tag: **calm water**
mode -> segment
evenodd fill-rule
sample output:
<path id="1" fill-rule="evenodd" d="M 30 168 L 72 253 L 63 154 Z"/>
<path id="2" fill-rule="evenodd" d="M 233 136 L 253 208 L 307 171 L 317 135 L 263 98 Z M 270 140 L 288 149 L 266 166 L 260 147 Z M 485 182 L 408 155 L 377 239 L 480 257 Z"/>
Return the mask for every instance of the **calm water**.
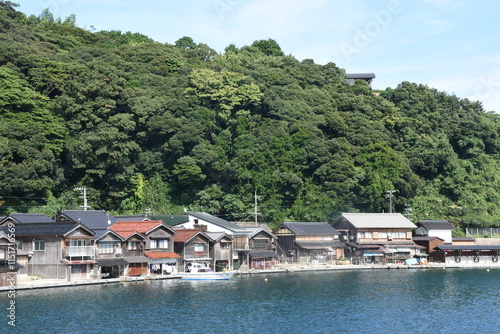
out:
<path id="1" fill-rule="evenodd" d="M 7 325 L 7 293 L 0 294 L 0 301 L 4 314 L 0 332 L 37 333 L 302 333 L 500 333 L 500 270 L 470 270 L 375 270 L 371 271 L 351 271 L 279 274 L 236 277 L 226 282 L 195 282 L 176 280 L 155 281 L 26 291 L 17 291 L 16 330 Z"/>

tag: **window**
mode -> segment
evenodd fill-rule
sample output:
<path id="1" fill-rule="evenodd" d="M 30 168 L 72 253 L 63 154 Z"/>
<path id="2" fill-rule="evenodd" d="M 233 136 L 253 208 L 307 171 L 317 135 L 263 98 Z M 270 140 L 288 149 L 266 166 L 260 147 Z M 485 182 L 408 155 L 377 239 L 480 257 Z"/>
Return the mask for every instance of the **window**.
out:
<path id="1" fill-rule="evenodd" d="M 268 246 L 268 239 L 253 239 L 252 242 L 253 248 L 259 249 L 257 248 L 264 249 Z"/>
<path id="2" fill-rule="evenodd" d="M 387 239 L 387 232 L 378 232 L 378 238 L 381 239 Z"/>
<path id="3" fill-rule="evenodd" d="M 220 249 L 230 249 L 230 247 L 231 243 L 229 242 L 220 242 Z"/>
<path id="4" fill-rule="evenodd" d="M 111 254 L 113 253 L 114 245 L 115 244 L 111 243 L 107 242 L 108 243 L 99 243 L 98 245 L 98 249 L 99 253 L 104 254 Z"/>
<path id="5" fill-rule="evenodd" d="M 372 239 L 372 232 L 358 232 L 358 239 Z"/>
<path id="6" fill-rule="evenodd" d="M 333 236 L 325 236 L 324 239 L 324 241 L 330 241 L 334 239 Z"/>
<path id="7" fill-rule="evenodd" d="M 205 248 L 203 244 L 195 244 L 194 247 L 194 251 L 197 252 L 203 252 Z"/>
<path id="8" fill-rule="evenodd" d="M 129 241 L 128 244 L 128 250 L 138 250 L 139 248 L 139 241 Z"/>
<path id="9" fill-rule="evenodd" d="M 150 240 L 150 248 L 152 249 L 161 248 L 163 249 L 168 248 L 168 239 L 154 239 Z"/>
<path id="10" fill-rule="evenodd" d="M 42 240 L 38 240 L 40 241 L 34 241 L 34 251 L 45 251 L 45 242 Z"/>
<path id="11" fill-rule="evenodd" d="M 72 239 L 71 241 L 70 239 L 70 246 L 85 246 L 85 240 L 81 239 L 75 239 L 77 240 Z"/>

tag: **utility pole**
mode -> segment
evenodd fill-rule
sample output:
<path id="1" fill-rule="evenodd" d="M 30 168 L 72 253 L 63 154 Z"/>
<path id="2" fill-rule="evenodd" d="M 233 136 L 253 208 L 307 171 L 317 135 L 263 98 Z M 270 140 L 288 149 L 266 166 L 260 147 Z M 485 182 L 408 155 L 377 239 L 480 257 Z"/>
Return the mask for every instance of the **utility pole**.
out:
<path id="1" fill-rule="evenodd" d="M 411 207 L 410 206 L 408 203 L 405 203 L 405 215 L 407 219 L 411 220 L 411 216 L 413 216 Z"/>
<path id="2" fill-rule="evenodd" d="M 387 196 L 389 199 L 389 213 L 393 213 L 393 195 L 394 197 L 393 193 L 396 191 L 394 190 L 389 190 L 385 192 L 389 194 Z"/>
<path id="3" fill-rule="evenodd" d="M 260 197 L 258 196 L 256 191 L 255 190 L 254 199 L 254 212 L 253 212 L 255 219 L 255 224 L 257 227 L 258 223 L 258 215 L 260 215 L 260 213 L 258 211 L 258 200 Z"/>
<path id="4" fill-rule="evenodd" d="M 80 191 L 80 192 L 82 195 L 83 196 L 79 198 L 83 198 L 84 202 L 84 204 L 83 206 L 79 206 L 81 207 L 85 210 L 88 210 L 90 207 L 87 202 L 86 188 L 84 187 L 78 187 L 73 189 L 75 190 L 73 191 Z"/>

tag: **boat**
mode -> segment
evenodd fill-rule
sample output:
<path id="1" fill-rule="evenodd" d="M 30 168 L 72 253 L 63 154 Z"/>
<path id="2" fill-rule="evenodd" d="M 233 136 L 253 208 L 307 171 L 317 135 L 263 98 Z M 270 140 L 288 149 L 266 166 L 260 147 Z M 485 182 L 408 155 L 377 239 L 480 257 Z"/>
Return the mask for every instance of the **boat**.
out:
<path id="1" fill-rule="evenodd" d="M 180 273 L 181 279 L 186 280 L 229 280 L 233 276 L 234 272 L 230 271 L 219 272 L 215 272 L 209 267 L 204 263 L 192 263 L 189 267 L 189 271 L 184 273 Z"/>

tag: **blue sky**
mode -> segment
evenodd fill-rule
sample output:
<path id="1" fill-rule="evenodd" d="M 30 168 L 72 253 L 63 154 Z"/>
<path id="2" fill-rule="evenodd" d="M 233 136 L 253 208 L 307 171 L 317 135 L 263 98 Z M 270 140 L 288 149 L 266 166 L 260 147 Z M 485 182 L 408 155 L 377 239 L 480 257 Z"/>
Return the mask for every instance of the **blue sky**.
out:
<path id="1" fill-rule="evenodd" d="M 300 60 L 309 58 L 320 64 L 334 62 L 349 73 L 372 72 L 377 74 L 372 86 L 377 90 L 396 86 L 403 81 L 420 83 L 457 96 L 481 101 L 487 111 L 500 111 L 500 11 L 500 1 L 494 0 L 372 0 L 184 0 L 180 1 L 160 0 L 16 0 L 20 5 L 19 10 L 29 15 L 39 15 L 44 8 L 49 8 L 55 17 L 65 18 L 71 14 L 76 14 L 78 26 L 88 29 L 92 26 L 97 30 L 115 30 L 139 32 L 163 43 L 172 43 L 184 36 L 192 37 L 196 43 L 204 43 L 221 53 L 231 42 L 239 47 L 249 45 L 255 40 L 273 38 L 278 42 L 285 53 L 293 55 Z"/>

